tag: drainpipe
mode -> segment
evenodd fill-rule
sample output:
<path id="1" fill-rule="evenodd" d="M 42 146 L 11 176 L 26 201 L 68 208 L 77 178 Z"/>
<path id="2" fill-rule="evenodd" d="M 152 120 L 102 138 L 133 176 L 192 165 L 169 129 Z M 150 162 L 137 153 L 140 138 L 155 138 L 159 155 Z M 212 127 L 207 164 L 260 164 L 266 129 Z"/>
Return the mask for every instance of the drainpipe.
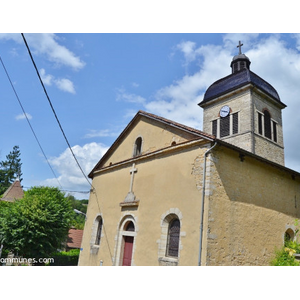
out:
<path id="1" fill-rule="evenodd" d="M 198 266 L 201 266 L 201 259 L 202 249 L 203 231 L 203 223 L 204 209 L 205 191 L 206 173 L 206 158 L 210 151 L 217 145 L 217 141 L 215 141 L 215 144 L 209 149 L 205 152 L 204 156 L 203 171 L 202 196 L 202 206 L 201 215 L 200 232 L 200 236 L 199 249 Z"/>

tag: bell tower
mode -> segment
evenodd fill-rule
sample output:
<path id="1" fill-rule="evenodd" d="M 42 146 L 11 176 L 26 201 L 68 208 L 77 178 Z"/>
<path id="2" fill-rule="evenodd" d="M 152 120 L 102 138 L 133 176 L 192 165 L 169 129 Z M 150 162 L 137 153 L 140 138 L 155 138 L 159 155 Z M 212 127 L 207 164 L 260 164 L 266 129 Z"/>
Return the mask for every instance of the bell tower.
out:
<path id="1" fill-rule="evenodd" d="M 281 101 L 277 92 L 273 86 L 257 75 L 250 70 L 250 60 L 241 50 L 243 44 L 239 41 L 239 53 L 234 56 L 230 65 L 231 69 L 231 74 L 214 82 L 206 91 L 203 100 L 198 104 L 203 110 L 203 131 L 214 135 L 218 138 L 267 159 L 282 165 L 284 165 L 284 150 L 282 124 L 282 110 L 287 106 Z"/>

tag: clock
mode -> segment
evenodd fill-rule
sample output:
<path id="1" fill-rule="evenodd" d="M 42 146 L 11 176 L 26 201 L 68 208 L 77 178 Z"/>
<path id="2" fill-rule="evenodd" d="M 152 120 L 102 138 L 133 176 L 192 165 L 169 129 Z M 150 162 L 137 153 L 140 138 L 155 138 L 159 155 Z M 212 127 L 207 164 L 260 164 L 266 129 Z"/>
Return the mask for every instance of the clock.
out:
<path id="1" fill-rule="evenodd" d="M 229 115 L 230 111 L 230 110 L 229 106 L 225 105 L 227 106 L 223 106 L 220 111 L 220 117 L 224 118 L 225 117 Z"/>

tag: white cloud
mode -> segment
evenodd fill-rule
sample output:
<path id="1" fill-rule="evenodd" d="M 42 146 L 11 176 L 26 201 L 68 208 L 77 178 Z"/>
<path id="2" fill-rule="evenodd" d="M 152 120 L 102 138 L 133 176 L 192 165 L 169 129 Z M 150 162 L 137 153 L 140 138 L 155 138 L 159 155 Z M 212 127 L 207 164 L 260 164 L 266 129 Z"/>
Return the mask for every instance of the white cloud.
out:
<path id="1" fill-rule="evenodd" d="M 138 95 L 134 94 L 127 93 L 122 87 L 121 89 L 117 89 L 117 96 L 116 100 L 119 101 L 124 101 L 130 103 L 144 104 L 146 101 L 146 99 Z"/>
<path id="2" fill-rule="evenodd" d="M 26 116 L 30 121 L 32 118 L 32 116 L 28 113 L 23 114 L 25 113 L 23 113 L 18 115 L 14 118 L 17 120 L 17 121 L 26 119 Z"/>
<path id="3" fill-rule="evenodd" d="M 74 94 L 76 93 L 75 90 L 73 83 L 73 82 L 68 79 L 64 78 L 60 79 L 56 79 L 55 82 L 56 85 L 60 90 Z"/>
<path id="4" fill-rule="evenodd" d="M 188 41 L 184 41 L 176 46 L 176 48 L 180 50 L 184 55 L 186 61 L 186 65 L 187 64 L 195 60 L 196 56 L 195 50 L 196 44 L 195 42 Z"/>
<path id="5" fill-rule="evenodd" d="M 53 84 L 55 84 L 57 88 L 63 91 L 68 92 L 74 94 L 76 93 L 74 85 L 72 81 L 68 79 L 65 78 L 57 79 L 52 75 L 50 74 L 46 74 L 46 73 L 45 69 L 41 69 L 40 72 L 41 77 L 44 84 L 50 86 Z"/>
<path id="6" fill-rule="evenodd" d="M 30 49 L 37 55 L 45 55 L 49 61 L 54 62 L 58 66 L 64 65 L 72 68 L 77 70 L 82 68 L 86 65 L 82 60 L 71 51 L 58 43 L 59 39 L 55 34 L 51 33 L 34 33 L 32 34 L 28 33 L 24 34 Z M 0 34 L 0 39 L 13 40 L 18 43 L 23 43 L 22 35 L 18 34 L 7 34 Z"/>
<path id="7" fill-rule="evenodd" d="M 82 173 L 76 163 L 73 157 L 69 148 L 68 148 L 57 157 L 53 157 L 49 159 L 51 166 L 59 173 L 58 179 L 63 189 L 74 190 L 89 190 L 90 187 Z M 93 142 L 82 146 L 77 145 L 72 147 L 72 149 L 78 161 L 86 175 L 90 174 L 89 173 L 105 153 L 107 151 L 108 147 L 100 143 Z M 43 181 L 40 185 L 53 186 L 58 186 L 57 178 L 51 178 Z"/>
<path id="8" fill-rule="evenodd" d="M 186 62 L 191 63 L 193 62 L 200 66 L 198 71 L 191 75 L 185 75 L 184 77 L 170 85 L 162 88 L 155 93 L 154 100 L 148 102 L 144 105 L 146 110 L 184 124 L 190 126 L 201 129 L 202 127 L 202 111 L 199 107 L 197 110 L 197 104 L 203 100 L 204 93 L 208 86 L 218 79 L 226 75 L 226 68 L 228 71 L 228 63 L 231 59 L 229 51 L 219 46 L 208 45 L 202 46 L 197 49 L 195 43 L 191 42 L 185 42 L 178 45 L 177 48 L 182 52 L 186 59 Z"/>
<path id="9" fill-rule="evenodd" d="M 51 86 L 54 79 L 54 76 L 50 75 L 51 74 L 46 74 L 46 73 L 45 69 L 42 68 L 39 72 L 43 82 L 46 85 Z"/>

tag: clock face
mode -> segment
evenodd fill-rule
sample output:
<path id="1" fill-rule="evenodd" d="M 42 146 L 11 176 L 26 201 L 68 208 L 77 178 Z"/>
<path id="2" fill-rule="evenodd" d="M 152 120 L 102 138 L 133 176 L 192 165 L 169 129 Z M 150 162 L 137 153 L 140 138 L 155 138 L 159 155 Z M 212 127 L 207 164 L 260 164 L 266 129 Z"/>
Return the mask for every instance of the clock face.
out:
<path id="1" fill-rule="evenodd" d="M 229 106 L 225 105 L 227 106 L 223 106 L 220 111 L 220 117 L 223 117 L 221 118 L 228 116 L 229 112 L 230 114 L 230 110 Z"/>

